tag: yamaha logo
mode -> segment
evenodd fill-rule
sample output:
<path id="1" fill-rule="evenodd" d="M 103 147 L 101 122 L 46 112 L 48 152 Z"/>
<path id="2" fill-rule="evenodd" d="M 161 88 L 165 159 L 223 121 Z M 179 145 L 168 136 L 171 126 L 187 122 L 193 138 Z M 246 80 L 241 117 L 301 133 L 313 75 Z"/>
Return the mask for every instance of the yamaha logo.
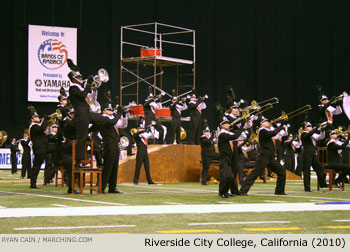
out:
<path id="1" fill-rule="evenodd" d="M 35 80 L 35 84 L 38 88 L 39 87 L 42 85 L 42 81 L 40 79 L 36 79 L 38 80 Z"/>

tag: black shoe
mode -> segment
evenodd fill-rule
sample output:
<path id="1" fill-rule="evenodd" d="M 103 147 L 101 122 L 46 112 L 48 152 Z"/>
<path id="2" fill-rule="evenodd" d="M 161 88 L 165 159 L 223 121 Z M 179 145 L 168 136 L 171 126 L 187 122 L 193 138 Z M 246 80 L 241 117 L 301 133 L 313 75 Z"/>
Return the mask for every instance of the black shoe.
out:
<path id="1" fill-rule="evenodd" d="M 228 198 L 230 197 L 226 194 L 220 194 L 218 195 L 222 198 Z"/>
<path id="2" fill-rule="evenodd" d="M 243 196 L 248 196 L 248 193 L 246 192 L 241 192 L 240 190 L 239 194 L 236 195 Z"/>
<path id="3" fill-rule="evenodd" d="M 72 194 L 72 189 L 73 188 L 69 188 L 67 191 L 68 194 Z M 81 193 L 77 190 L 74 190 L 74 193 L 73 194 L 79 194 Z"/>
<path id="4" fill-rule="evenodd" d="M 310 189 L 305 189 L 305 192 L 312 192 L 312 190 Z"/>
<path id="5" fill-rule="evenodd" d="M 131 156 L 135 155 L 135 153 L 128 153 L 127 156 Z"/>
<path id="6" fill-rule="evenodd" d="M 268 174 L 267 176 L 271 178 L 277 178 L 272 174 Z"/>
<path id="7" fill-rule="evenodd" d="M 90 168 L 89 167 L 88 165 L 85 165 L 81 163 L 76 163 L 74 167 L 78 169 Z"/>
<path id="8" fill-rule="evenodd" d="M 134 182 L 134 185 L 138 185 L 138 182 Z"/>
<path id="9" fill-rule="evenodd" d="M 147 184 L 151 185 L 155 185 L 157 184 L 153 182 L 151 182 Z"/>
<path id="10" fill-rule="evenodd" d="M 112 189 L 114 190 L 108 190 L 108 193 L 116 193 L 121 194 L 124 192 L 116 189 Z"/>
<path id="11" fill-rule="evenodd" d="M 260 179 L 264 181 L 265 179 L 265 177 L 263 176 L 259 176 Z"/>
<path id="12" fill-rule="evenodd" d="M 329 184 L 325 184 L 319 187 L 323 188 L 329 188 Z"/>
<path id="13" fill-rule="evenodd" d="M 236 195 L 234 194 L 229 193 L 225 194 L 230 198 L 230 197 L 234 197 Z"/>
<path id="14" fill-rule="evenodd" d="M 39 189 L 41 188 L 36 185 L 31 185 L 30 188 L 33 189 Z"/>
<path id="15" fill-rule="evenodd" d="M 275 193 L 275 195 L 288 195 L 288 193 L 282 192 L 278 193 Z"/>
<path id="16" fill-rule="evenodd" d="M 243 194 L 241 192 L 237 192 L 234 194 L 235 196 L 238 195 L 239 196 Z"/>
<path id="17" fill-rule="evenodd" d="M 335 180 L 335 184 L 338 188 L 342 188 L 342 182 L 339 180 Z"/>
<path id="18" fill-rule="evenodd" d="M 208 183 L 207 182 L 203 182 L 202 185 L 208 185 Z"/>

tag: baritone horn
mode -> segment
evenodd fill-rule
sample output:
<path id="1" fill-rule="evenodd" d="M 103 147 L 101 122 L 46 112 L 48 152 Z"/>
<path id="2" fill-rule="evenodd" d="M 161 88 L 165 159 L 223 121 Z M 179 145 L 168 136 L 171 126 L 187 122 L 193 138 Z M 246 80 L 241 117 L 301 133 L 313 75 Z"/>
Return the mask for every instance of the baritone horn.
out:
<path id="1" fill-rule="evenodd" d="M 96 89 L 100 87 L 102 84 L 103 83 L 108 82 L 109 78 L 109 76 L 107 70 L 103 68 L 102 68 L 98 70 L 98 74 L 93 77 L 93 81 L 91 87 L 92 89 Z"/>

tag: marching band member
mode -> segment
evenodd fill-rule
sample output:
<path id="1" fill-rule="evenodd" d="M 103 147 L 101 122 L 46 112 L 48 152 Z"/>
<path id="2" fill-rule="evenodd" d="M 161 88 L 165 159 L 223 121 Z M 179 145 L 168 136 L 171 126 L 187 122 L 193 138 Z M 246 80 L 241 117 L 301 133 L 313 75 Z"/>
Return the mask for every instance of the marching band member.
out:
<path id="1" fill-rule="evenodd" d="M 325 138 L 325 133 L 322 129 L 321 133 L 317 126 L 313 128 L 311 122 L 304 122 L 304 131 L 301 135 L 301 139 L 303 147 L 303 170 L 304 190 L 307 192 L 312 192 L 310 185 L 310 170 L 311 166 L 312 166 L 317 175 L 321 188 L 326 188 L 330 186 L 326 182 L 326 177 L 323 172 L 323 168 L 321 163 L 319 159 L 316 155 L 317 147 L 316 142 L 320 140 Z"/>
<path id="2" fill-rule="evenodd" d="M 117 124 L 118 130 L 119 128 L 120 137 L 122 137 L 124 136 L 128 138 L 129 142 L 129 144 L 127 148 L 127 156 L 131 156 L 136 154 L 132 152 L 132 148 L 134 144 L 135 143 L 133 138 L 130 133 L 127 129 L 128 125 L 128 119 L 131 117 L 130 112 L 123 112 Z"/>
<path id="3" fill-rule="evenodd" d="M 205 97 L 199 97 L 198 99 L 194 93 L 190 96 L 190 100 L 188 104 L 188 109 L 190 112 L 190 134 L 189 138 L 190 140 L 190 144 L 197 145 L 201 144 L 200 143 L 201 130 L 202 110 L 206 108 L 206 104 L 204 102 Z"/>
<path id="4" fill-rule="evenodd" d="M 338 177 L 335 181 L 336 186 L 340 188 L 341 188 L 341 183 L 345 178 L 348 175 L 350 175 L 350 166 L 341 162 L 341 156 L 339 153 L 340 150 L 345 149 L 349 142 L 349 138 L 348 136 L 344 142 L 339 141 L 338 138 L 337 132 L 333 130 L 330 134 L 330 140 L 327 145 L 328 155 L 328 167 L 329 169 L 333 169 L 340 173 Z"/>
<path id="5" fill-rule="evenodd" d="M 342 113 L 341 102 L 343 100 L 339 100 L 333 99 L 330 101 L 326 95 L 322 95 L 320 99 L 319 110 L 320 119 L 320 123 L 327 121 L 329 122 L 329 126 L 332 130 L 333 126 L 333 124 L 334 118 L 333 120 L 334 115 L 338 115 Z M 331 105 L 335 105 L 335 107 L 333 106 Z"/>
<path id="6" fill-rule="evenodd" d="M 42 164 L 43 164 L 45 157 L 47 153 L 48 145 L 48 137 L 45 132 L 47 127 L 47 116 L 44 116 L 44 121 L 43 119 L 42 125 L 38 114 L 34 113 L 31 117 L 31 123 L 29 127 L 29 132 L 30 138 L 33 144 L 33 148 L 34 158 L 33 165 L 30 176 L 31 179 L 30 184 L 31 182 L 30 188 L 35 189 L 41 189 L 37 185 L 37 178 Z"/>
<path id="7" fill-rule="evenodd" d="M 119 121 L 121 114 L 121 108 L 120 106 L 116 115 L 113 111 L 112 104 L 105 104 L 102 109 L 103 110 L 102 115 L 110 120 L 104 123 L 99 130 L 102 136 L 103 142 L 103 158 L 104 160 L 102 174 L 102 192 L 104 192 L 108 183 L 108 193 L 124 193 L 117 189 L 117 180 L 119 161 L 119 157 L 120 153 L 119 144 L 120 138 L 119 134 L 119 130 L 117 126 L 117 122 Z"/>
<path id="8" fill-rule="evenodd" d="M 219 157 L 220 177 L 219 190 L 219 196 L 223 198 L 228 198 L 240 194 L 236 181 L 237 172 L 237 166 L 235 162 L 238 162 L 234 158 L 234 152 L 236 147 L 233 142 L 235 140 L 238 138 L 243 130 L 243 127 L 242 127 L 234 133 L 230 132 L 229 129 L 230 125 L 228 120 L 223 120 L 220 124 L 221 129 L 219 133 L 218 139 Z M 230 189 L 231 193 L 228 193 Z"/>
<path id="9" fill-rule="evenodd" d="M 145 127 L 154 126 L 154 128 L 159 132 L 158 143 L 163 145 L 165 136 L 164 129 L 161 123 L 157 120 L 155 115 L 155 111 L 162 108 L 162 104 L 159 102 L 157 102 L 157 98 L 152 95 L 154 94 L 150 93 L 145 101 L 144 106 L 143 104 L 144 109 L 145 121 Z"/>
<path id="10" fill-rule="evenodd" d="M 171 124 L 172 129 L 170 139 L 170 144 L 174 143 L 176 139 L 176 144 L 180 144 L 181 123 L 181 112 L 187 109 L 187 107 L 186 103 L 182 103 L 182 102 L 178 97 L 174 96 L 172 99 L 172 104 L 170 105 L 171 115 L 172 119 Z M 174 141 L 175 136 L 176 134 L 176 138 Z"/>
<path id="11" fill-rule="evenodd" d="M 208 185 L 207 181 L 208 177 L 208 171 L 211 163 L 213 159 L 218 160 L 219 158 L 219 153 L 215 152 L 214 139 L 215 135 L 214 134 L 215 132 L 211 133 L 209 127 L 207 127 L 203 130 L 203 134 L 200 139 L 201 145 L 201 151 L 202 165 L 201 180 L 202 185 Z"/>
<path id="12" fill-rule="evenodd" d="M 275 146 L 273 141 L 273 137 L 284 128 L 284 122 L 278 127 L 273 130 L 272 131 L 270 123 L 267 118 L 263 118 L 260 122 L 260 128 L 258 134 L 260 149 L 259 155 L 257 160 L 256 165 L 252 172 L 248 175 L 241 186 L 240 191 L 242 195 L 246 195 L 258 176 L 262 173 L 266 166 L 278 175 L 277 179 L 275 191 L 275 195 L 286 195 L 285 190 L 286 174 L 284 169 L 280 163 L 277 159 L 277 155 Z"/>
<path id="13" fill-rule="evenodd" d="M 140 172 L 143 163 L 144 167 L 148 184 L 156 184 L 152 181 L 150 173 L 150 167 L 148 153 L 148 139 L 152 137 L 153 137 L 153 135 L 148 128 L 146 131 L 144 127 L 141 123 L 137 128 L 137 132 L 133 134 L 137 147 L 136 160 L 136 164 L 134 176 L 134 184 L 136 185 L 138 184 Z"/>
<path id="14" fill-rule="evenodd" d="M 11 142 L 10 146 L 11 156 L 10 154 L 11 162 L 11 174 L 17 174 L 17 153 L 20 151 L 18 147 L 18 143 L 16 143 L 16 139 L 14 137 Z"/>
<path id="15" fill-rule="evenodd" d="M 45 158 L 45 162 L 44 181 L 44 185 L 46 185 L 52 182 L 55 175 L 55 164 L 58 160 L 57 161 L 58 141 L 58 136 L 57 134 L 58 130 L 58 126 L 54 123 L 50 128 L 48 136 L 48 147 L 47 152 Z"/>
<path id="16" fill-rule="evenodd" d="M 285 143 L 285 161 L 284 165 L 285 169 L 295 173 L 295 159 L 296 149 L 294 143 L 294 138 L 292 134 L 289 134 L 288 137 L 284 143 Z"/>
<path id="17" fill-rule="evenodd" d="M 80 162 L 84 159 L 84 154 L 85 142 L 88 138 L 89 128 L 89 124 L 102 123 L 106 122 L 107 118 L 102 116 L 102 115 L 91 111 L 90 103 L 91 102 L 88 96 L 91 90 L 91 86 L 93 82 L 92 76 L 89 76 L 88 81 L 83 81 L 81 74 L 77 71 L 71 71 L 68 75 L 71 82 L 69 90 L 69 98 L 74 108 L 75 115 L 74 117 L 76 129 L 77 143 L 76 141 L 75 166 L 78 168 L 82 168 L 87 167 Z"/>
<path id="18" fill-rule="evenodd" d="M 22 163 L 21 177 L 22 179 L 25 178 L 27 172 L 27 178 L 30 178 L 31 168 L 31 146 L 32 144 L 29 138 L 28 134 L 24 134 L 24 136 L 22 140 L 21 141 L 21 145 L 23 146 Z"/>

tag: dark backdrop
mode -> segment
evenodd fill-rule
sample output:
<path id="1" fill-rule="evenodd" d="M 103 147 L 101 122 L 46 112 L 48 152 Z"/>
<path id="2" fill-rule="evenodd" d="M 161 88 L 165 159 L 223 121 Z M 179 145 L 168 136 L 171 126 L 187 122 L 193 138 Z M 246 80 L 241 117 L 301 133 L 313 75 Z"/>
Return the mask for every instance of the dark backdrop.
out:
<path id="1" fill-rule="evenodd" d="M 2 49 L 3 61 L 1 84 L 1 121 L 0 130 L 6 130 L 10 137 L 20 137 L 28 122 L 27 99 L 27 58 L 28 24 L 78 27 L 78 62 L 83 75 L 95 74 L 99 68 L 104 67 L 109 71 L 110 80 L 107 85 L 114 95 L 119 94 L 119 79 L 120 29 L 121 25 L 138 24 L 152 22 L 159 22 L 194 29 L 196 33 L 196 90 L 199 95 L 209 94 L 208 107 L 204 114 L 209 120 L 211 128 L 215 126 L 214 102 L 219 101 L 224 105 L 227 85 L 232 85 L 238 98 L 254 99 L 259 101 L 276 96 L 281 102 L 265 115 L 270 118 L 277 117 L 283 110 L 287 112 L 306 104 L 312 105 L 313 109 L 310 113 L 311 121 L 315 123 L 317 119 L 318 95 L 315 88 L 316 84 L 322 85 L 328 97 L 348 91 L 350 47 L 350 1 L 344 0 L 191 0 L 162 1 L 158 0 L 127 1 L 113 0 L 15 0 L 2 2 L 2 19 L 4 26 L 2 40 L 4 44 Z M 56 104 L 51 103 L 33 103 L 40 115 L 53 113 Z M 335 117 L 336 123 L 348 123 L 347 118 L 343 115 Z M 295 128 L 302 121 L 301 117 L 290 121 Z"/>

